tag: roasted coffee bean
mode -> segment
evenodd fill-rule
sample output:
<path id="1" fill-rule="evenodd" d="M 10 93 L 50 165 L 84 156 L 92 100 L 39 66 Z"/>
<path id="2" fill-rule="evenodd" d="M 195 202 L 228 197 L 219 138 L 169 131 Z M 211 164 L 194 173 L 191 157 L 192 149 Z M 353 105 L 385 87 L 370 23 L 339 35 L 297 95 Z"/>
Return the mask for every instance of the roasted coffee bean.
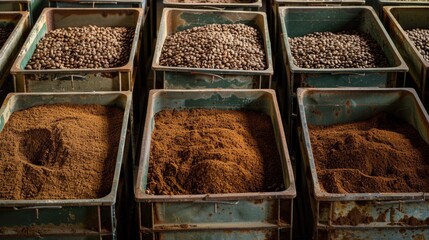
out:
<path id="1" fill-rule="evenodd" d="M 38 42 L 37 46 L 25 69 L 65 69 L 88 68 L 108 68 L 124 66 L 128 61 L 134 36 L 134 29 L 126 27 L 99 27 L 91 25 L 82 27 L 71 27 L 55 29 L 49 32 Z"/>
<path id="2" fill-rule="evenodd" d="M 263 70 L 267 68 L 265 58 L 265 54 L 262 36 L 257 29 L 243 24 L 211 24 L 200 27 L 196 27 L 169 35 L 166 39 L 162 49 L 160 60 L 160 65 L 176 67 L 204 68 L 219 69 L 254 70 Z"/>
<path id="3" fill-rule="evenodd" d="M 426 61 L 429 61 L 429 29 L 414 28 L 416 29 L 409 30 L 405 30 L 406 33 L 417 49 Z"/>
<path id="4" fill-rule="evenodd" d="M 288 40 L 290 45 L 294 64 L 302 68 L 316 68 L 320 69 L 329 68 L 373 68 L 388 67 L 388 62 L 381 48 L 373 38 L 368 34 L 357 31 L 343 31 L 338 33 L 326 32 L 317 32 L 300 37 L 289 38 Z"/>

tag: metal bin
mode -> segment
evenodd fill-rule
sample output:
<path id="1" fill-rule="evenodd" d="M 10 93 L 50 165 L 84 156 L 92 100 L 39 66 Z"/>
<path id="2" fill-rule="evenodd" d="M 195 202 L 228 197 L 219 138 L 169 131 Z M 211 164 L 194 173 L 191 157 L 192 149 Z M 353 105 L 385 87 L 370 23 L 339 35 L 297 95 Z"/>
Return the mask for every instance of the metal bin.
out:
<path id="1" fill-rule="evenodd" d="M 263 239 L 290 239 L 291 235 L 293 200 L 296 194 L 294 179 L 274 90 L 193 90 L 152 90 L 150 94 L 141 151 L 141 155 L 135 189 L 135 197 L 138 207 L 140 239 Z M 147 175 L 149 164 L 151 137 L 154 126 L 154 115 L 164 109 L 191 109 L 194 108 L 227 109 L 250 109 L 263 112 L 270 116 L 273 124 L 275 137 L 283 168 L 283 175 L 285 190 L 274 192 L 235 193 L 227 194 L 160 195 L 154 195 L 146 194 Z"/>
<path id="2" fill-rule="evenodd" d="M 76 92 L 95 91 L 125 91 L 133 89 L 135 76 L 136 60 L 135 56 L 138 49 L 139 38 L 144 9 L 72 9 L 46 8 L 31 31 L 11 69 L 11 73 L 14 78 L 14 83 L 15 91 L 20 92 L 63 92 L 72 91 Z M 27 63 L 35 50 L 36 45 L 45 34 L 53 29 L 71 27 L 90 25 L 90 24 L 100 26 L 123 26 L 135 28 L 134 38 L 128 62 L 124 66 L 112 68 L 86 69 L 53 69 L 31 70 L 24 69 Z"/>
<path id="3" fill-rule="evenodd" d="M 113 105 L 124 109 L 124 114 L 118 151 L 115 157 L 116 162 L 113 181 L 110 193 L 104 197 L 97 199 L 37 200 L 0 200 L 0 238 L 23 239 L 32 239 L 36 238 L 53 239 L 117 239 L 118 232 L 124 223 L 124 214 L 127 195 L 126 183 L 127 177 L 127 169 L 126 165 L 128 152 L 130 131 L 128 125 L 131 102 L 131 93 L 127 92 L 99 92 L 97 93 L 17 93 L 9 94 L 0 110 L 0 128 L 2 129 L 13 112 L 40 105 L 66 103 L 70 104 L 90 104 Z"/>
<path id="4" fill-rule="evenodd" d="M 428 18 L 429 20 L 429 5 L 427 6 L 394 6 L 384 7 L 384 11 L 386 16 L 386 27 L 401 55 L 409 67 L 409 74 L 414 82 L 418 93 L 424 103 L 425 103 L 429 89 L 427 85 L 429 81 L 429 61 L 425 60 L 406 34 L 404 30 L 409 30 L 415 28 L 429 28 Z"/>
<path id="5" fill-rule="evenodd" d="M 163 88 L 170 89 L 212 88 L 270 88 L 271 80 L 273 73 L 270 42 L 266 17 L 265 13 L 257 12 L 229 11 L 199 10 L 164 8 L 157 39 L 152 67 L 154 71 L 154 89 L 157 85 L 157 81 L 161 82 Z M 255 27 L 262 33 L 265 48 L 267 69 L 258 71 L 195 68 L 175 67 L 163 66 L 159 64 L 159 60 L 164 42 L 167 36 L 178 31 L 185 30 L 194 27 L 213 23 L 224 24 L 241 23 Z"/>
<path id="6" fill-rule="evenodd" d="M 429 219 L 429 193 L 415 192 L 405 193 L 349 193 L 343 194 L 329 193 L 321 189 L 319 183 L 309 135 L 308 125 L 331 125 L 365 120 L 381 112 L 386 112 L 412 125 L 426 142 L 429 143 L 429 118 L 414 90 L 405 88 L 392 89 L 382 88 L 329 88 L 323 89 L 299 88 L 297 95 L 299 107 L 300 121 L 298 135 L 302 155 L 300 176 L 305 186 L 303 194 L 304 198 L 312 204 L 304 209 L 308 211 L 304 214 L 310 221 L 307 231 L 315 239 L 375 239 L 379 240 L 398 239 L 427 239 L 429 235 L 429 226 L 425 223 L 413 226 L 404 223 L 403 219 L 413 217 L 424 221 Z M 348 216 L 350 212 L 357 209 L 361 213 L 359 218 L 367 220 L 359 221 L 357 225 L 348 225 L 337 220 Z"/>

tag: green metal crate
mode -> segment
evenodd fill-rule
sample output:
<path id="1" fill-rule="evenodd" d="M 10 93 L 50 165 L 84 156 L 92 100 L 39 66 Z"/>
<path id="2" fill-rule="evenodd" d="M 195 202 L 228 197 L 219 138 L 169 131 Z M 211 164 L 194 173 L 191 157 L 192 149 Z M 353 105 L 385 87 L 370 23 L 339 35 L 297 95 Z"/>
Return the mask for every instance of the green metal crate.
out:
<path id="1" fill-rule="evenodd" d="M 279 91 L 284 98 L 280 99 L 285 120 L 290 130 L 292 127 L 292 120 L 290 116 L 297 113 L 296 104 L 294 104 L 294 96 L 298 87 L 389 87 L 404 86 L 405 71 L 407 73 L 408 68 L 372 8 L 363 6 L 349 7 L 279 7 L 281 25 L 282 43 L 282 71 L 279 71 Z M 328 31 L 335 32 L 355 29 L 369 34 L 378 43 L 388 60 L 389 66 L 381 68 L 355 68 L 321 69 L 301 68 L 293 64 L 291 49 L 287 38 L 297 37 L 316 32 L 321 32 Z"/>
<path id="2" fill-rule="evenodd" d="M 18 51 L 21 46 L 28 31 L 29 25 L 28 20 L 29 14 L 26 12 L 0 12 L 0 26 L 13 26 L 14 28 L 8 39 L 0 49 L 0 102 L 1 104 L 9 91 L 10 93 L 13 89 L 12 81 L 11 83 L 10 78 L 8 82 L 9 72 L 10 68 L 15 57 Z"/>
<path id="3" fill-rule="evenodd" d="M 388 16 L 384 13 L 383 8 L 386 6 L 419 6 L 417 5 L 424 6 L 429 6 L 429 1 L 425 0 L 367 0 L 367 5 L 368 5 L 372 6 L 382 21 L 384 23 L 387 17 Z"/>
<path id="4" fill-rule="evenodd" d="M 11 69 L 11 73 L 14 78 L 15 91 L 20 92 L 75 92 L 98 91 L 125 91 L 132 90 L 133 88 L 137 65 L 135 56 L 138 49 L 139 39 L 144 9 L 132 9 L 128 8 L 124 9 L 74 9 L 46 8 L 31 31 Z M 106 27 L 117 26 L 131 27 L 135 28 L 134 38 L 128 62 L 124 66 L 112 68 L 88 69 L 60 69 L 30 70 L 24 69 L 27 63 L 35 51 L 36 45 L 45 34 L 50 31 L 58 28 L 84 26 L 89 24 Z"/>
<path id="5" fill-rule="evenodd" d="M 103 1 L 97 0 L 49 0 L 49 7 L 66 8 L 142 8 L 147 9 L 147 0 L 101 0 Z"/>
<path id="6" fill-rule="evenodd" d="M 292 200 L 296 194 L 294 179 L 275 94 L 273 90 L 206 90 L 154 90 L 150 92 L 144 132 L 135 190 L 135 196 L 138 206 L 140 239 L 229 239 L 290 239 L 292 222 L 293 206 Z M 157 112 L 166 109 L 191 109 L 194 108 L 225 109 L 249 109 L 263 112 L 269 115 L 273 124 L 275 137 L 282 162 L 284 185 L 286 190 L 275 192 L 236 193 L 226 194 L 161 195 L 154 195 L 146 194 L 146 189 L 152 131 L 154 127 L 154 117 Z"/>
<path id="7" fill-rule="evenodd" d="M 28 11 L 29 15 L 30 25 L 34 24 L 44 8 L 48 6 L 48 1 L 46 0 L 0 0 L 0 12 L 3 11 Z"/>
<path id="8" fill-rule="evenodd" d="M 409 73 L 415 84 L 420 97 L 425 104 L 429 90 L 429 61 L 424 60 L 422 56 L 418 51 L 405 32 L 405 30 L 409 30 L 415 28 L 429 28 L 429 5 L 427 6 L 398 6 L 384 7 L 384 12 L 386 16 L 386 27 L 402 56 L 409 67 Z"/>
<path id="9" fill-rule="evenodd" d="M 155 73 L 153 87 L 157 88 L 157 81 L 161 83 L 163 88 L 170 89 L 212 88 L 242 88 L 246 89 L 253 88 L 270 88 L 271 80 L 273 73 L 271 50 L 267 21 L 265 13 L 259 12 L 229 11 L 200 10 L 165 8 L 162 15 L 152 66 Z M 222 24 L 227 24 L 240 23 L 252 26 L 257 28 L 263 36 L 264 46 L 266 57 L 267 69 L 256 71 L 217 69 L 196 68 L 174 67 L 163 66 L 159 64 L 159 60 L 164 42 L 168 35 L 176 32 L 194 27 L 213 23 Z"/>
<path id="10" fill-rule="evenodd" d="M 39 200 L 0 200 L 0 238 L 25 239 L 43 238 L 52 239 L 117 239 L 117 225 L 121 224 L 127 192 L 126 187 L 126 164 L 128 151 L 130 131 L 128 125 L 131 103 L 131 92 L 121 92 L 111 93 L 100 92 L 96 93 L 17 93 L 9 94 L 0 110 L 0 129 L 2 129 L 13 112 L 40 105 L 64 103 L 73 104 L 91 104 L 112 105 L 124 109 L 124 113 L 120 139 L 116 161 L 113 181 L 110 193 L 106 196 L 98 199 Z"/>
<path id="11" fill-rule="evenodd" d="M 254 0 L 249 3 L 238 3 L 240 2 L 234 3 L 205 3 L 201 2 L 197 3 L 182 3 L 177 1 L 179 0 L 163 0 L 163 4 L 165 7 L 174 8 L 194 8 L 205 9 L 224 10 L 228 10 L 255 11 L 259 11 L 262 6 L 262 0 Z"/>
<path id="12" fill-rule="evenodd" d="M 307 212 L 305 216 L 311 220 L 312 226 L 308 226 L 307 232 L 311 233 L 314 239 L 375 239 L 379 240 L 402 239 L 427 239 L 429 235 L 429 225 L 412 226 L 400 222 L 406 216 L 424 220 L 429 218 L 429 193 L 416 192 L 406 193 L 358 193 L 340 194 L 328 193 L 322 190 L 319 184 L 309 134 L 308 125 L 331 125 L 365 120 L 381 112 L 387 112 L 412 125 L 426 142 L 429 143 L 429 117 L 413 89 L 401 88 L 397 89 L 377 88 L 329 88 L 323 89 L 299 88 L 297 94 L 299 107 L 300 121 L 298 137 L 302 154 L 300 177 L 307 187 L 303 189 L 304 197 L 312 203 L 306 208 Z M 361 223 L 355 226 L 335 223 L 338 218 L 346 216 L 355 207 L 364 215 L 375 219 L 367 223 Z M 384 219 L 382 214 L 386 214 Z"/>

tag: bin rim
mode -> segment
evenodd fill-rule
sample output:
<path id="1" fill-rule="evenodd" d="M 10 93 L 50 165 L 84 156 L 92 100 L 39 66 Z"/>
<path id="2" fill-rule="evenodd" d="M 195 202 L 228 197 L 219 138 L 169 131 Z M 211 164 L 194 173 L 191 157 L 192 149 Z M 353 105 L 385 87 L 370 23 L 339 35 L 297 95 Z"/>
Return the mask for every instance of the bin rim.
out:
<path id="1" fill-rule="evenodd" d="M 393 27 L 397 27 L 401 36 L 407 40 L 407 44 L 409 44 L 413 50 L 417 55 L 422 64 L 427 68 L 429 68 L 429 60 L 424 59 L 422 54 L 418 50 L 414 44 L 406 33 L 402 26 L 398 21 L 393 15 L 392 10 L 399 9 L 426 9 L 428 12 L 427 16 L 429 17 L 429 3 L 428 1 L 428 6 L 384 6 L 383 9 L 387 16 L 393 23 Z"/>
<path id="2" fill-rule="evenodd" d="M 415 90 L 411 88 L 388 88 L 366 87 L 342 88 L 300 88 L 297 89 L 297 99 L 301 124 L 300 129 L 303 133 L 303 140 L 306 147 L 305 153 L 308 159 L 311 173 L 311 179 L 309 185 L 313 188 L 308 190 L 313 192 L 314 196 L 317 201 L 375 201 L 376 203 L 380 200 L 379 204 L 386 204 L 394 202 L 422 202 L 429 199 L 429 192 L 409 192 L 387 193 L 330 193 L 321 189 L 318 179 L 309 133 L 303 101 L 304 95 L 310 92 L 349 92 L 347 93 L 360 92 L 371 93 L 376 92 L 381 93 L 398 92 L 402 92 L 405 94 L 412 95 L 420 113 L 429 124 L 429 116 L 418 96 Z"/>
<path id="3" fill-rule="evenodd" d="M 110 206 L 115 205 L 118 188 L 121 169 L 125 147 L 126 137 L 123 133 L 127 133 L 128 123 L 128 118 L 130 114 L 132 93 L 128 91 L 118 91 L 116 92 L 58 92 L 24 93 L 9 93 L 3 103 L 0 109 L 0 116 L 2 116 L 10 102 L 16 97 L 22 96 L 32 98 L 30 97 L 39 96 L 51 98 L 71 96 L 78 97 L 85 96 L 83 97 L 110 95 L 119 97 L 124 96 L 126 99 L 126 103 L 124 107 L 124 111 L 118 149 L 116 153 L 114 175 L 109 193 L 103 197 L 91 199 L 48 199 L 16 200 L 8 200 L 0 199 L 0 207 L 11 207 L 16 208 L 16 210 L 24 209 L 37 208 L 59 208 L 62 206 Z M 44 104 L 36 105 L 34 106 L 39 106 Z"/>
<path id="4" fill-rule="evenodd" d="M 123 3 L 139 3 L 146 2 L 146 0 L 100 0 L 102 1 L 98 0 L 49 0 L 49 2 L 74 2 L 83 3 L 81 2 L 90 3 L 100 4 L 107 3 L 114 3 L 118 2 Z M 108 8 L 104 8 L 102 9 L 106 9 Z M 116 8 L 114 9 L 118 9 L 120 8 Z M 142 8 L 144 8 L 143 6 Z M 69 9 L 68 7 L 67 9 Z"/>
<path id="5" fill-rule="evenodd" d="M 188 3 L 174 2 L 170 0 L 163 0 L 163 4 L 167 7 L 179 6 L 184 8 L 193 7 L 206 7 L 204 6 L 211 7 L 216 7 L 220 8 L 224 7 L 235 8 L 245 7 L 258 8 L 262 7 L 262 0 L 254 0 L 254 2 L 248 3 L 239 3 L 241 2 L 233 3 L 199 3 L 201 2 L 193 3 Z"/>
<path id="6" fill-rule="evenodd" d="M 36 22 L 33 26 L 25 41 L 20 49 L 18 54 L 11 68 L 10 72 L 12 75 L 21 74 L 58 74 L 62 73 L 69 74 L 85 74 L 103 72 L 133 72 L 134 60 L 138 45 L 139 37 L 142 26 L 141 25 L 143 21 L 144 13 L 144 8 L 55 8 L 49 7 L 51 8 L 44 8 Z M 41 29 L 45 22 L 42 21 L 44 15 L 50 12 L 55 12 L 58 11 L 63 11 L 80 13 L 97 11 L 104 12 L 117 12 L 121 11 L 126 12 L 138 12 L 137 24 L 134 27 L 134 35 L 128 60 L 124 65 L 118 67 L 108 68 L 86 68 L 78 69 L 80 68 L 62 69 L 50 69 L 30 70 L 20 67 L 20 63 L 22 62 L 25 55 L 28 51 L 28 47 L 30 47 L 35 37 L 38 33 L 38 29 Z"/>
<path id="7" fill-rule="evenodd" d="M 141 152 L 139 161 L 139 165 L 134 192 L 136 202 L 184 202 L 207 203 L 218 203 L 222 201 L 259 200 L 264 199 L 293 199 L 296 195 L 296 189 L 294 175 L 291 164 L 290 156 L 288 150 L 282 122 L 276 98 L 275 91 L 271 89 L 188 89 L 184 90 L 178 89 L 158 89 L 154 90 L 150 90 L 148 98 L 147 111 L 144 130 L 143 139 L 141 146 Z M 166 195 L 158 195 L 146 194 L 142 184 L 142 179 L 147 177 L 144 173 L 143 164 L 145 161 L 149 161 L 149 156 L 150 152 L 144 151 L 150 148 L 151 134 L 146 126 L 150 122 L 154 112 L 151 106 L 153 105 L 154 97 L 155 96 L 166 93 L 188 93 L 226 94 L 243 93 L 263 93 L 268 94 L 272 97 L 273 103 L 276 113 L 274 117 L 278 119 L 279 135 L 279 140 L 282 146 L 278 150 L 281 156 L 281 151 L 284 151 L 285 160 L 279 159 L 284 162 L 286 166 L 284 166 L 282 162 L 283 171 L 282 175 L 287 174 L 287 176 L 283 176 L 283 184 L 286 177 L 289 179 L 289 185 L 284 191 L 270 192 L 256 192 L 236 193 L 200 194 Z"/>
<path id="8" fill-rule="evenodd" d="M 353 4 L 359 3 L 363 5 L 365 4 L 365 0 L 318 0 L 314 1 L 304 0 L 275 0 L 276 4 L 293 4 L 291 3 L 298 4 L 304 4 L 308 3 L 312 4 L 317 3 L 335 4 L 350 3 L 355 3 Z"/>
<path id="9" fill-rule="evenodd" d="M 0 0 L 0 3 L 31 3 L 32 0 Z M 1 13 L 3 13 L 2 11 Z"/>
<path id="10" fill-rule="evenodd" d="M 320 6 L 283 6 L 279 8 L 279 13 L 281 28 L 281 40 L 285 46 L 286 50 L 283 50 L 283 54 L 289 59 L 293 59 L 287 33 L 285 18 L 286 11 L 290 9 L 294 10 L 312 10 L 316 9 L 325 10 L 329 10 L 336 9 L 337 11 L 351 9 L 361 9 L 361 11 L 369 11 L 374 20 L 376 25 L 379 27 L 391 48 L 392 48 L 394 57 L 398 59 L 400 65 L 394 66 L 375 68 L 327 68 L 323 69 L 315 68 L 303 68 L 299 67 L 292 62 L 294 61 L 289 61 L 286 63 L 290 68 L 292 72 L 301 73 L 330 73 L 334 75 L 337 74 L 362 74 L 367 73 L 390 72 L 408 72 L 409 69 L 386 30 L 372 7 L 368 6 L 332 6 L 328 7 Z"/>
<path id="11" fill-rule="evenodd" d="M 152 70 L 157 71 L 191 72 L 196 74 L 200 73 L 225 74 L 233 74 L 237 75 L 241 74 L 250 75 L 268 75 L 270 76 L 274 74 L 272 57 L 270 35 L 268 29 L 268 22 L 266 12 L 252 11 L 222 10 L 193 9 L 177 8 L 164 8 L 162 13 L 160 25 L 158 31 L 158 36 L 156 42 L 154 54 L 152 62 Z M 237 14 L 260 15 L 263 19 L 263 29 L 258 29 L 263 39 L 264 50 L 266 55 L 265 57 L 267 68 L 263 70 L 245 70 L 223 69 L 202 68 L 180 67 L 173 67 L 161 65 L 160 66 L 159 61 L 165 40 L 168 35 L 166 31 L 167 27 L 167 15 L 173 11 L 199 13 L 233 13 Z M 165 34 L 160 32 L 165 31 Z"/>

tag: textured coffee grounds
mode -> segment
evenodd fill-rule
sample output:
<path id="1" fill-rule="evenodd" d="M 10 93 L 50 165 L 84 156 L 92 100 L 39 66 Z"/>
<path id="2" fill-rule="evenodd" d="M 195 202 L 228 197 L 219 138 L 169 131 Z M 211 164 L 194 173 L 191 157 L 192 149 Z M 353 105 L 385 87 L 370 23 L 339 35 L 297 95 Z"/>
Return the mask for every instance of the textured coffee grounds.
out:
<path id="1" fill-rule="evenodd" d="M 315 159 L 318 178 L 322 188 L 326 191 L 332 193 L 357 193 L 380 192 L 429 192 L 429 150 L 428 146 L 412 126 L 386 113 L 382 113 L 366 121 L 330 126 L 310 126 L 310 135 L 313 153 Z"/>
<path id="2" fill-rule="evenodd" d="M 270 117 L 263 113 L 252 111 L 224 110 L 193 109 L 195 110 L 163 110 L 155 115 L 155 127 L 152 137 L 147 193 L 168 195 L 169 194 L 235 193 L 284 190 L 282 178 L 282 168 L 278 151 L 276 145 L 273 128 Z"/>
<path id="3" fill-rule="evenodd" d="M 23 199 L 68 199 L 99 198 L 107 195 L 110 191 L 114 173 L 123 115 L 123 110 L 115 107 L 95 105 L 42 105 L 13 113 L 0 134 L 0 199 L 18 200 Z"/>

